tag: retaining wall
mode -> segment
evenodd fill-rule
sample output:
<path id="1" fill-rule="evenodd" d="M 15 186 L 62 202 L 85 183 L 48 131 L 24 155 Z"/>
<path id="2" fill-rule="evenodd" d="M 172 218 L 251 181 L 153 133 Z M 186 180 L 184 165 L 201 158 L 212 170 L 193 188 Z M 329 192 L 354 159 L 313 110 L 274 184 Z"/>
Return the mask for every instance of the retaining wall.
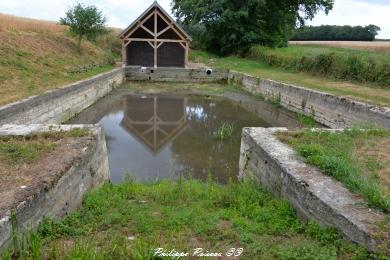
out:
<path id="1" fill-rule="evenodd" d="M 209 70 L 205 68 L 199 69 L 172 68 L 154 68 L 132 67 L 126 67 L 125 71 L 127 79 L 132 80 L 136 80 L 158 82 L 192 82 L 196 83 L 219 82 L 226 82 L 228 78 L 229 74 L 229 70 Z"/>
<path id="2" fill-rule="evenodd" d="M 106 73 L 103 73 L 85 80 L 79 81 L 62 87 L 62 88 L 49 91 L 39 96 L 35 96 L 9 104 L 0 108 L 0 125 L 9 124 L 29 124 L 52 123 L 61 123 L 66 121 L 92 104 L 102 97 L 109 93 L 114 87 L 122 83 L 125 77 L 123 68 L 118 68 Z"/>
<path id="3" fill-rule="evenodd" d="M 372 251 L 378 247 L 390 249 L 390 233 L 384 233 L 378 228 L 378 224 L 385 219 L 385 215 L 373 209 L 367 208 L 361 198 L 347 190 L 342 184 L 323 174 L 316 168 L 305 164 L 293 150 L 278 140 L 273 134 L 277 131 L 286 131 L 286 128 L 243 128 L 240 157 L 240 179 L 251 180 L 260 184 L 274 195 L 282 197 L 289 201 L 296 210 L 299 217 L 305 220 L 314 220 L 325 226 L 330 226 L 337 229 L 348 238 Z"/>
<path id="4" fill-rule="evenodd" d="M 355 101 L 345 98 L 305 88 L 269 80 L 265 80 L 238 72 L 231 71 L 229 75 L 230 81 L 240 85 L 246 90 L 254 94 L 260 94 L 268 98 L 272 98 L 278 102 L 284 107 L 290 110 L 314 117 L 316 121 L 332 128 L 341 128 L 350 127 L 361 124 L 372 124 L 381 127 L 390 128 L 390 108 L 382 107 L 378 107 Z"/>
<path id="5" fill-rule="evenodd" d="M 75 125 L 69 126 L 49 125 L 5 125 L 0 128 L 0 136 L 10 135 L 14 136 L 16 135 L 21 136 L 39 132 L 56 131 L 66 131 L 72 128 L 88 128 L 91 132 L 92 136 L 92 140 L 86 148 L 82 150 L 80 157 L 75 160 L 68 166 L 66 171 L 60 175 L 62 176 L 49 186 L 43 185 L 34 195 L 27 198 L 14 209 L 10 209 L 5 215 L 0 215 L 0 249 L 8 244 L 12 235 L 11 228 L 11 210 L 13 211 L 14 218 L 16 222 L 15 228 L 19 230 L 28 230 L 37 226 L 43 217 L 59 218 L 78 208 L 81 204 L 84 193 L 95 187 L 96 187 L 109 180 L 109 169 L 105 138 L 101 126 L 95 125 Z"/>

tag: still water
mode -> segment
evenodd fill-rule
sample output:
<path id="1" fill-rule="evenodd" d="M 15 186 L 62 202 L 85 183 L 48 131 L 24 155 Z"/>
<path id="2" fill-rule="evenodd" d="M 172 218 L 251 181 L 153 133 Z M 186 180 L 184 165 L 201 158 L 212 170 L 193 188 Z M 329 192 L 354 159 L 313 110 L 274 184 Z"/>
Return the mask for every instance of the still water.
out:
<path id="1" fill-rule="evenodd" d="M 90 107 L 69 122 L 74 124 L 81 123 L 99 123 L 103 125 L 106 136 L 111 176 L 111 182 L 117 183 L 122 181 L 126 173 L 131 174 L 137 181 L 154 181 L 162 179 L 177 179 L 180 175 L 204 180 L 209 176 L 222 183 L 226 183 L 230 178 L 235 179 L 238 173 L 238 167 L 241 133 L 242 127 L 299 126 L 293 114 L 248 96 L 232 93 L 221 96 L 210 96 L 187 94 L 183 93 L 135 94 L 128 90 L 119 88 Z M 235 130 L 232 137 L 223 141 L 215 139 L 215 132 L 225 122 L 233 123 Z"/>

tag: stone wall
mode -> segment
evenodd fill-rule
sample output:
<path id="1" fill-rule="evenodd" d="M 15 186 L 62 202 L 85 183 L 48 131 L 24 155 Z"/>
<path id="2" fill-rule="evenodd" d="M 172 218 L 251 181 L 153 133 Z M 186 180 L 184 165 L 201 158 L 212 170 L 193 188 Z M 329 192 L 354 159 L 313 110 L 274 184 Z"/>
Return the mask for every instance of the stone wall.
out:
<path id="1" fill-rule="evenodd" d="M 109 180 L 109 169 L 105 138 L 101 126 L 95 125 L 74 125 L 70 126 L 48 125 L 5 125 L 0 128 L 0 136 L 11 135 L 16 135 L 21 136 L 39 132 L 56 131 L 66 131 L 72 128 L 88 128 L 91 132 L 93 136 L 93 140 L 87 148 L 82 151 L 81 158 L 74 162 L 49 189 L 43 187 L 34 195 L 27 198 L 14 209 L 9 209 L 14 211 L 14 217 L 16 221 L 16 228 L 19 230 L 26 230 L 37 226 L 43 217 L 59 218 L 78 208 L 81 204 L 83 196 L 89 190 L 100 185 Z M 11 213 L 9 212 L 0 217 L 0 249 L 8 244 L 12 235 L 11 232 Z"/>
<path id="2" fill-rule="evenodd" d="M 260 94 L 275 101 L 279 103 L 284 107 L 290 110 L 314 117 L 316 121 L 332 128 L 341 128 L 350 127 L 363 124 L 370 124 L 386 128 L 390 127 L 390 108 L 382 107 L 378 107 L 355 101 L 345 98 L 301 87 L 286 84 L 270 80 L 265 80 L 238 72 L 230 72 L 229 77 L 229 81 L 240 85 L 246 90 L 254 94 Z"/>
<path id="3" fill-rule="evenodd" d="M 289 201 L 296 210 L 300 218 L 306 220 L 314 220 L 324 226 L 334 227 L 351 240 L 364 246 L 371 251 L 375 250 L 381 241 L 388 244 L 380 244 L 381 248 L 390 248 L 390 233 L 379 234 L 378 224 L 385 219 L 385 215 L 375 210 L 365 207 L 362 199 L 349 191 L 340 183 L 330 177 L 323 174 L 316 168 L 305 164 L 293 150 L 275 138 L 273 134 L 277 131 L 286 131 L 286 128 L 243 128 L 240 155 L 240 179 L 254 181 L 276 196 L 282 197 Z"/>
<path id="4" fill-rule="evenodd" d="M 228 70 L 212 70 L 204 68 L 200 69 L 171 68 L 153 68 L 131 67 L 126 67 L 125 69 L 127 80 L 144 80 L 158 82 L 192 82 L 196 83 L 215 82 L 226 82 L 228 78 L 229 72 Z"/>
<path id="5" fill-rule="evenodd" d="M 35 96 L 9 104 L 0 108 L 0 125 L 9 124 L 29 124 L 52 123 L 61 123 L 66 121 L 110 92 L 112 88 L 122 83 L 124 79 L 124 71 L 121 67 L 106 73 L 103 73 L 85 80 L 79 81 L 45 93 L 39 96 Z"/>

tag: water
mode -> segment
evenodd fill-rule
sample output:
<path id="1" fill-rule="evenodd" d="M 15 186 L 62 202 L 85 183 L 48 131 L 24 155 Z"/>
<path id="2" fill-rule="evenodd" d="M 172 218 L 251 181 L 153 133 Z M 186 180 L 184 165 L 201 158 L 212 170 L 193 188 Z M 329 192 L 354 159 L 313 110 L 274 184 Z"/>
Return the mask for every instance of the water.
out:
<path id="1" fill-rule="evenodd" d="M 222 183 L 226 183 L 230 178 L 236 179 L 238 172 L 239 153 L 242 127 L 298 126 L 294 114 L 257 100 L 252 97 L 239 94 L 229 93 L 222 96 L 206 96 L 181 93 L 137 94 L 123 88 L 119 88 L 84 111 L 68 123 L 99 123 L 103 125 L 106 136 L 111 177 L 112 183 L 120 183 L 127 172 L 139 181 L 154 181 L 167 178 L 176 179 L 181 175 L 204 180 L 209 176 Z M 221 141 L 215 138 L 214 133 L 225 122 L 229 122 L 234 124 L 236 130 L 230 139 Z"/>

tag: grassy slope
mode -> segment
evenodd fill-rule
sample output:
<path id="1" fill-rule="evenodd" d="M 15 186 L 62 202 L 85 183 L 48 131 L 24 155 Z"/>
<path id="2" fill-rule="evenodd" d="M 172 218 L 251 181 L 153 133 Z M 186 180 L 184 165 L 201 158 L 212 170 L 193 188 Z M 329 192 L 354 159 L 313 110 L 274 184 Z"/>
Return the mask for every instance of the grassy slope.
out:
<path id="1" fill-rule="evenodd" d="M 82 55 L 78 55 L 75 40 L 67 36 L 65 32 L 29 32 L 4 30 L 0 32 L 0 106 L 29 96 L 41 94 L 46 91 L 70 82 L 86 78 L 103 71 L 113 68 L 110 64 L 84 72 L 78 73 L 68 73 L 68 71 L 83 65 L 89 65 L 93 63 L 101 63 L 107 58 L 107 54 L 104 50 L 89 42 L 84 41 Z"/>
<path id="2" fill-rule="evenodd" d="M 173 249 L 192 253 L 192 249 L 200 247 L 210 252 L 226 252 L 231 248 L 243 248 L 243 254 L 240 259 L 347 259 L 355 257 L 359 259 L 366 259 L 370 257 L 365 250 L 345 241 L 334 231 L 327 229 L 321 229 L 314 223 L 304 224 L 297 219 L 294 211 L 288 203 L 280 199 L 275 198 L 250 183 L 232 184 L 221 186 L 212 182 L 200 183 L 195 181 L 161 182 L 154 184 L 140 184 L 129 181 L 119 185 L 108 184 L 86 196 L 81 211 L 72 214 L 59 221 L 45 220 L 40 226 L 37 233 L 27 236 L 29 244 L 15 243 L 17 252 L 22 255 L 24 259 L 61 258 L 66 255 L 70 259 L 150 259 L 155 249 L 161 247 L 169 251 Z M 9 254 L 5 253 L 2 259 L 9 259 Z"/>
<path id="3" fill-rule="evenodd" d="M 216 57 L 205 52 L 193 50 L 190 54 L 190 60 L 193 62 L 200 62 L 216 68 L 226 68 L 250 74 L 261 78 L 270 79 L 301 86 L 341 96 L 344 96 L 369 103 L 384 106 L 390 106 L 390 91 L 385 89 L 374 87 L 370 85 L 357 84 L 349 82 L 332 80 L 317 76 L 313 76 L 307 73 L 291 72 L 277 68 L 271 67 L 260 61 L 232 56 L 233 57 Z"/>
<path id="4" fill-rule="evenodd" d="M 388 175 L 390 166 L 390 162 L 388 151 L 390 136 L 390 130 L 384 129 L 385 130 L 368 129 L 364 131 L 354 129 L 350 129 L 346 131 L 338 133 L 332 133 L 328 131 L 320 131 L 314 132 L 309 130 L 289 133 L 278 133 L 279 138 L 290 145 L 311 164 L 320 168 L 322 172 L 340 181 L 352 191 L 357 193 L 363 196 L 371 207 L 377 207 L 387 213 L 390 213 L 390 179 Z"/>

